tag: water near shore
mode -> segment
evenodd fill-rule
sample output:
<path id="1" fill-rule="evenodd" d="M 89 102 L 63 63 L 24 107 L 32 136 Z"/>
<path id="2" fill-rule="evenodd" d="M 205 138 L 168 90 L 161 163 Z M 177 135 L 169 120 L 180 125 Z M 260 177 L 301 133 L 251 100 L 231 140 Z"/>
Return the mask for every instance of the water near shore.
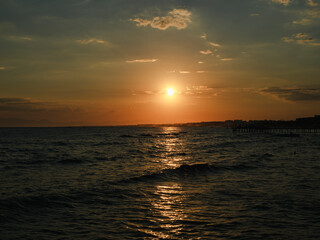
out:
<path id="1" fill-rule="evenodd" d="M 103 128 L 0 128 L 0 238 L 4 240 L 9 239 L 320 239 L 320 136 L 309 134 L 298 136 L 278 136 L 274 134 L 238 134 L 223 128 L 190 127 L 178 128 L 173 127 L 161 128 L 107 127 Z"/>

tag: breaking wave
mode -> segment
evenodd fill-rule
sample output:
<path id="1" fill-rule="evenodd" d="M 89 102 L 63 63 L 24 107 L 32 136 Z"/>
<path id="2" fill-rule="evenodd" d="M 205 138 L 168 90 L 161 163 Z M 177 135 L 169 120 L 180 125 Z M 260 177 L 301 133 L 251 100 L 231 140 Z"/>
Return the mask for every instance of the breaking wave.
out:
<path id="1" fill-rule="evenodd" d="M 172 178 L 188 178 L 205 176 L 207 174 L 213 173 L 217 173 L 228 170 L 235 171 L 239 170 L 243 171 L 253 169 L 258 167 L 245 164 L 240 164 L 228 166 L 216 166 L 206 163 L 198 163 L 196 164 L 184 164 L 176 168 L 170 169 L 165 169 L 160 172 L 152 173 L 134 177 L 127 179 L 122 180 L 119 182 L 127 182 L 129 183 L 140 182 L 158 180 L 172 180 Z"/>

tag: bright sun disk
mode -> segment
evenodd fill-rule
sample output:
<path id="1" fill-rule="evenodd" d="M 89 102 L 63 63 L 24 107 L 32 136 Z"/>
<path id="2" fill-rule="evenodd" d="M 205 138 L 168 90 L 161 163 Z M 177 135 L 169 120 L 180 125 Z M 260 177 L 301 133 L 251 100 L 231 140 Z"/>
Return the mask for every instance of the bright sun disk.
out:
<path id="1" fill-rule="evenodd" d="M 171 96 L 176 92 L 171 88 L 168 88 L 170 89 L 167 89 L 167 93 L 170 97 Z"/>

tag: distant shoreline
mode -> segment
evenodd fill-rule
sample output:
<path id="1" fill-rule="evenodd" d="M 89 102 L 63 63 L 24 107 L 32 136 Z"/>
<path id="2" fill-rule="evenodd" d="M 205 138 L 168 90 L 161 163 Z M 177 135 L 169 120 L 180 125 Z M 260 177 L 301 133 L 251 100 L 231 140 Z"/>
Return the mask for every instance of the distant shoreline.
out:
<path id="1" fill-rule="evenodd" d="M 239 120 L 213 121 L 205 122 L 175 123 L 155 124 L 148 124 L 114 125 L 68 125 L 54 126 L 54 124 L 51 126 L 23 126 L 21 123 L 21 126 L 17 125 L 17 126 L 0 126 L 0 128 L 87 128 L 110 127 L 204 127 L 227 128 L 231 128 L 235 129 L 240 128 L 257 128 L 261 129 L 270 128 L 289 128 L 306 129 L 310 128 L 315 129 L 320 129 L 320 115 L 315 115 L 314 117 L 298 118 L 295 120 L 248 120 L 250 121 Z"/>

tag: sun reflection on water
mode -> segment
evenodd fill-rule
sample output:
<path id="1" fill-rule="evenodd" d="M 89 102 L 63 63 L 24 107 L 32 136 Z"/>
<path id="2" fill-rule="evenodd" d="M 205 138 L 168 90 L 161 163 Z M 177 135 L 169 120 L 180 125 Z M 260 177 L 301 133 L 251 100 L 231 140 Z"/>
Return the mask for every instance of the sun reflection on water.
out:
<path id="1" fill-rule="evenodd" d="M 180 183 L 176 181 L 161 181 L 152 187 L 151 193 L 148 198 L 150 213 L 148 217 L 150 224 L 148 228 L 141 228 L 138 230 L 151 235 L 157 239 L 176 239 L 185 229 L 184 221 L 188 218 L 185 209 L 186 194 Z M 178 168 L 186 157 L 186 146 L 184 133 L 182 129 L 178 127 L 163 127 L 156 142 L 157 149 L 160 153 L 159 168 Z"/>
<path id="2" fill-rule="evenodd" d="M 157 144 L 159 146 L 163 149 L 162 158 L 161 162 L 167 166 L 173 168 L 179 167 L 181 165 L 181 161 L 185 158 L 181 157 L 185 155 L 185 141 L 182 136 L 184 132 L 183 132 L 181 128 L 177 127 L 163 127 L 162 130 L 162 134 L 166 137 L 160 138 L 158 139 Z"/>
<path id="3" fill-rule="evenodd" d="M 169 238 L 179 233 L 183 229 L 183 225 L 182 221 L 187 218 L 187 216 L 184 211 L 184 191 L 179 183 L 174 182 L 165 184 L 157 185 L 153 195 L 157 196 L 151 200 L 152 209 L 154 217 L 154 221 L 157 222 L 161 229 L 160 231 L 162 236 L 165 235 Z M 159 232 L 154 232 L 155 236 L 159 234 Z"/>

